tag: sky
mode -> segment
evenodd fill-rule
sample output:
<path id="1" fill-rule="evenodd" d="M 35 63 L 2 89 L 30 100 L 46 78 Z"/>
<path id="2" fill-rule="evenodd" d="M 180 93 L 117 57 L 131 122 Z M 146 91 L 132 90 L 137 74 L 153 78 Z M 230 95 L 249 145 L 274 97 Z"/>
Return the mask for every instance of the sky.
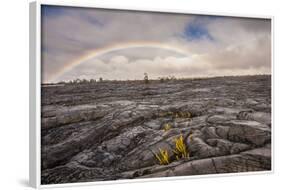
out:
<path id="1" fill-rule="evenodd" d="M 271 74 L 271 21 L 268 19 L 246 18 L 200 15 L 164 13 L 88 8 L 70 7 L 43 5 L 41 11 L 41 47 L 42 79 L 43 83 L 66 81 L 77 79 L 97 79 L 101 78 L 109 80 L 132 80 L 144 78 L 144 73 L 148 73 L 148 78 L 155 79 L 161 77 L 174 76 L 178 78 L 209 77 L 215 76 Z"/>

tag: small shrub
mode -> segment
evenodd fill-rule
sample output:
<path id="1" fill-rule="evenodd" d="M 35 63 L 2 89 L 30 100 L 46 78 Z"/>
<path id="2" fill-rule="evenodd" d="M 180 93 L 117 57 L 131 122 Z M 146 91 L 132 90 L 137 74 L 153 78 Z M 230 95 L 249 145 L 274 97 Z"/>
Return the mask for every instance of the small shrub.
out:
<path id="1" fill-rule="evenodd" d="M 170 163 L 169 161 L 169 157 L 168 152 L 167 150 L 162 150 L 160 147 L 159 149 L 159 154 L 155 154 L 155 156 L 159 162 L 160 165 L 166 165 Z"/>
<path id="2" fill-rule="evenodd" d="M 189 154 L 186 146 L 184 142 L 182 134 L 181 133 L 180 137 L 175 139 L 175 150 L 173 151 L 175 154 L 178 161 L 181 158 L 189 158 Z"/>

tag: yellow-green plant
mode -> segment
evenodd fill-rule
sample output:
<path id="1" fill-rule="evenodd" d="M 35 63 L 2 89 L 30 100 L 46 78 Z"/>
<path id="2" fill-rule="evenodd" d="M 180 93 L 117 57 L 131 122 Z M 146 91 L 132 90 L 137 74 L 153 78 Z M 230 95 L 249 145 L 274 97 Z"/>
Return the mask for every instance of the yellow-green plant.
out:
<path id="1" fill-rule="evenodd" d="M 174 118 L 187 118 L 191 119 L 192 118 L 192 114 L 189 112 L 184 112 L 180 111 L 174 112 L 169 111 L 165 112 L 162 112 L 158 113 L 158 116 L 161 117 L 167 117 L 172 116 Z"/>
<path id="2" fill-rule="evenodd" d="M 183 117 L 187 118 L 191 118 L 191 116 L 192 116 L 190 112 L 184 112 L 184 116 Z"/>
<path id="3" fill-rule="evenodd" d="M 169 164 L 169 158 L 168 151 L 166 150 L 162 150 L 160 147 L 159 150 L 159 154 L 155 154 L 155 156 L 159 162 L 160 165 L 165 165 Z"/>
<path id="4" fill-rule="evenodd" d="M 164 117 L 173 115 L 173 112 L 168 111 L 166 112 L 161 112 L 159 113 L 159 117 Z"/>
<path id="5" fill-rule="evenodd" d="M 179 112 L 178 114 L 180 118 L 191 118 L 191 113 L 189 112 Z"/>
<path id="6" fill-rule="evenodd" d="M 193 133 L 191 131 L 191 134 L 189 136 L 190 141 L 193 141 Z"/>
<path id="7" fill-rule="evenodd" d="M 168 124 L 168 123 L 164 125 L 164 130 L 165 132 L 171 129 L 172 128 L 171 124 Z"/>
<path id="8" fill-rule="evenodd" d="M 180 137 L 175 139 L 175 150 L 172 151 L 175 153 L 177 160 L 179 160 L 181 158 L 189 158 L 189 153 L 183 139 L 183 135 L 181 133 Z"/>

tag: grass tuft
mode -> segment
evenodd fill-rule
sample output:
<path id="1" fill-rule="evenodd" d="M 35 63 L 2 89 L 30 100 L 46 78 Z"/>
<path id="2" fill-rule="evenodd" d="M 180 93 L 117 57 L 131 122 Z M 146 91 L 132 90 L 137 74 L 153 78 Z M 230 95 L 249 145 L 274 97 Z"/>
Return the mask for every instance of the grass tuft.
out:
<path id="1" fill-rule="evenodd" d="M 169 157 L 168 152 L 167 150 L 162 150 L 160 147 L 159 149 L 159 154 L 155 154 L 155 156 L 159 162 L 160 165 L 166 165 L 170 163 L 169 161 Z"/>
<path id="2" fill-rule="evenodd" d="M 175 150 L 172 151 L 175 153 L 177 160 L 179 160 L 181 158 L 187 158 L 188 160 L 189 156 L 189 153 L 183 139 L 183 135 L 181 133 L 180 137 L 175 139 Z"/>
<path id="3" fill-rule="evenodd" d="M 168 124 L 168 123 L 164 125 L 164 130 L 165 132 L 171 129 L 172 128 L 171 124 Z"/>

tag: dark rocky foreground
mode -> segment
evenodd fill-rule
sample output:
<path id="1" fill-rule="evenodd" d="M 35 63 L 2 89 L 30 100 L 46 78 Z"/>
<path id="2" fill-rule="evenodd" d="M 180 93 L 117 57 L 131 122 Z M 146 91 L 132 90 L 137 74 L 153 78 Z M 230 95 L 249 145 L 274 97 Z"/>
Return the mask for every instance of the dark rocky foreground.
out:
<path id="1" fill-rule="evenodd" d="M 82 84 L 42 87 L 42 128 L 41 132 L 42 164 L 42 184 L 47 184 L 94 181 L 139 178 L 209 174 L 271 170 L 271 76 L 246 76 L 244 77 L 222 77 L 206 79 L 182 80 L 161 82 L 156 80 L 144 85 L 144 81 L 126 82 L 104 82 L 89 84 Z M 175 156 L 175 141 L 181 134 L 184 138 L 184 142 L 189 153 L 189 158 L 181 158 L 177 160 Z M 168 151 L 170 164 L 160 165 L 155 155 L 159 152 L 159 148 Z M 168 130 L 163 130 L 166 124 L 172 127 Z"/>

